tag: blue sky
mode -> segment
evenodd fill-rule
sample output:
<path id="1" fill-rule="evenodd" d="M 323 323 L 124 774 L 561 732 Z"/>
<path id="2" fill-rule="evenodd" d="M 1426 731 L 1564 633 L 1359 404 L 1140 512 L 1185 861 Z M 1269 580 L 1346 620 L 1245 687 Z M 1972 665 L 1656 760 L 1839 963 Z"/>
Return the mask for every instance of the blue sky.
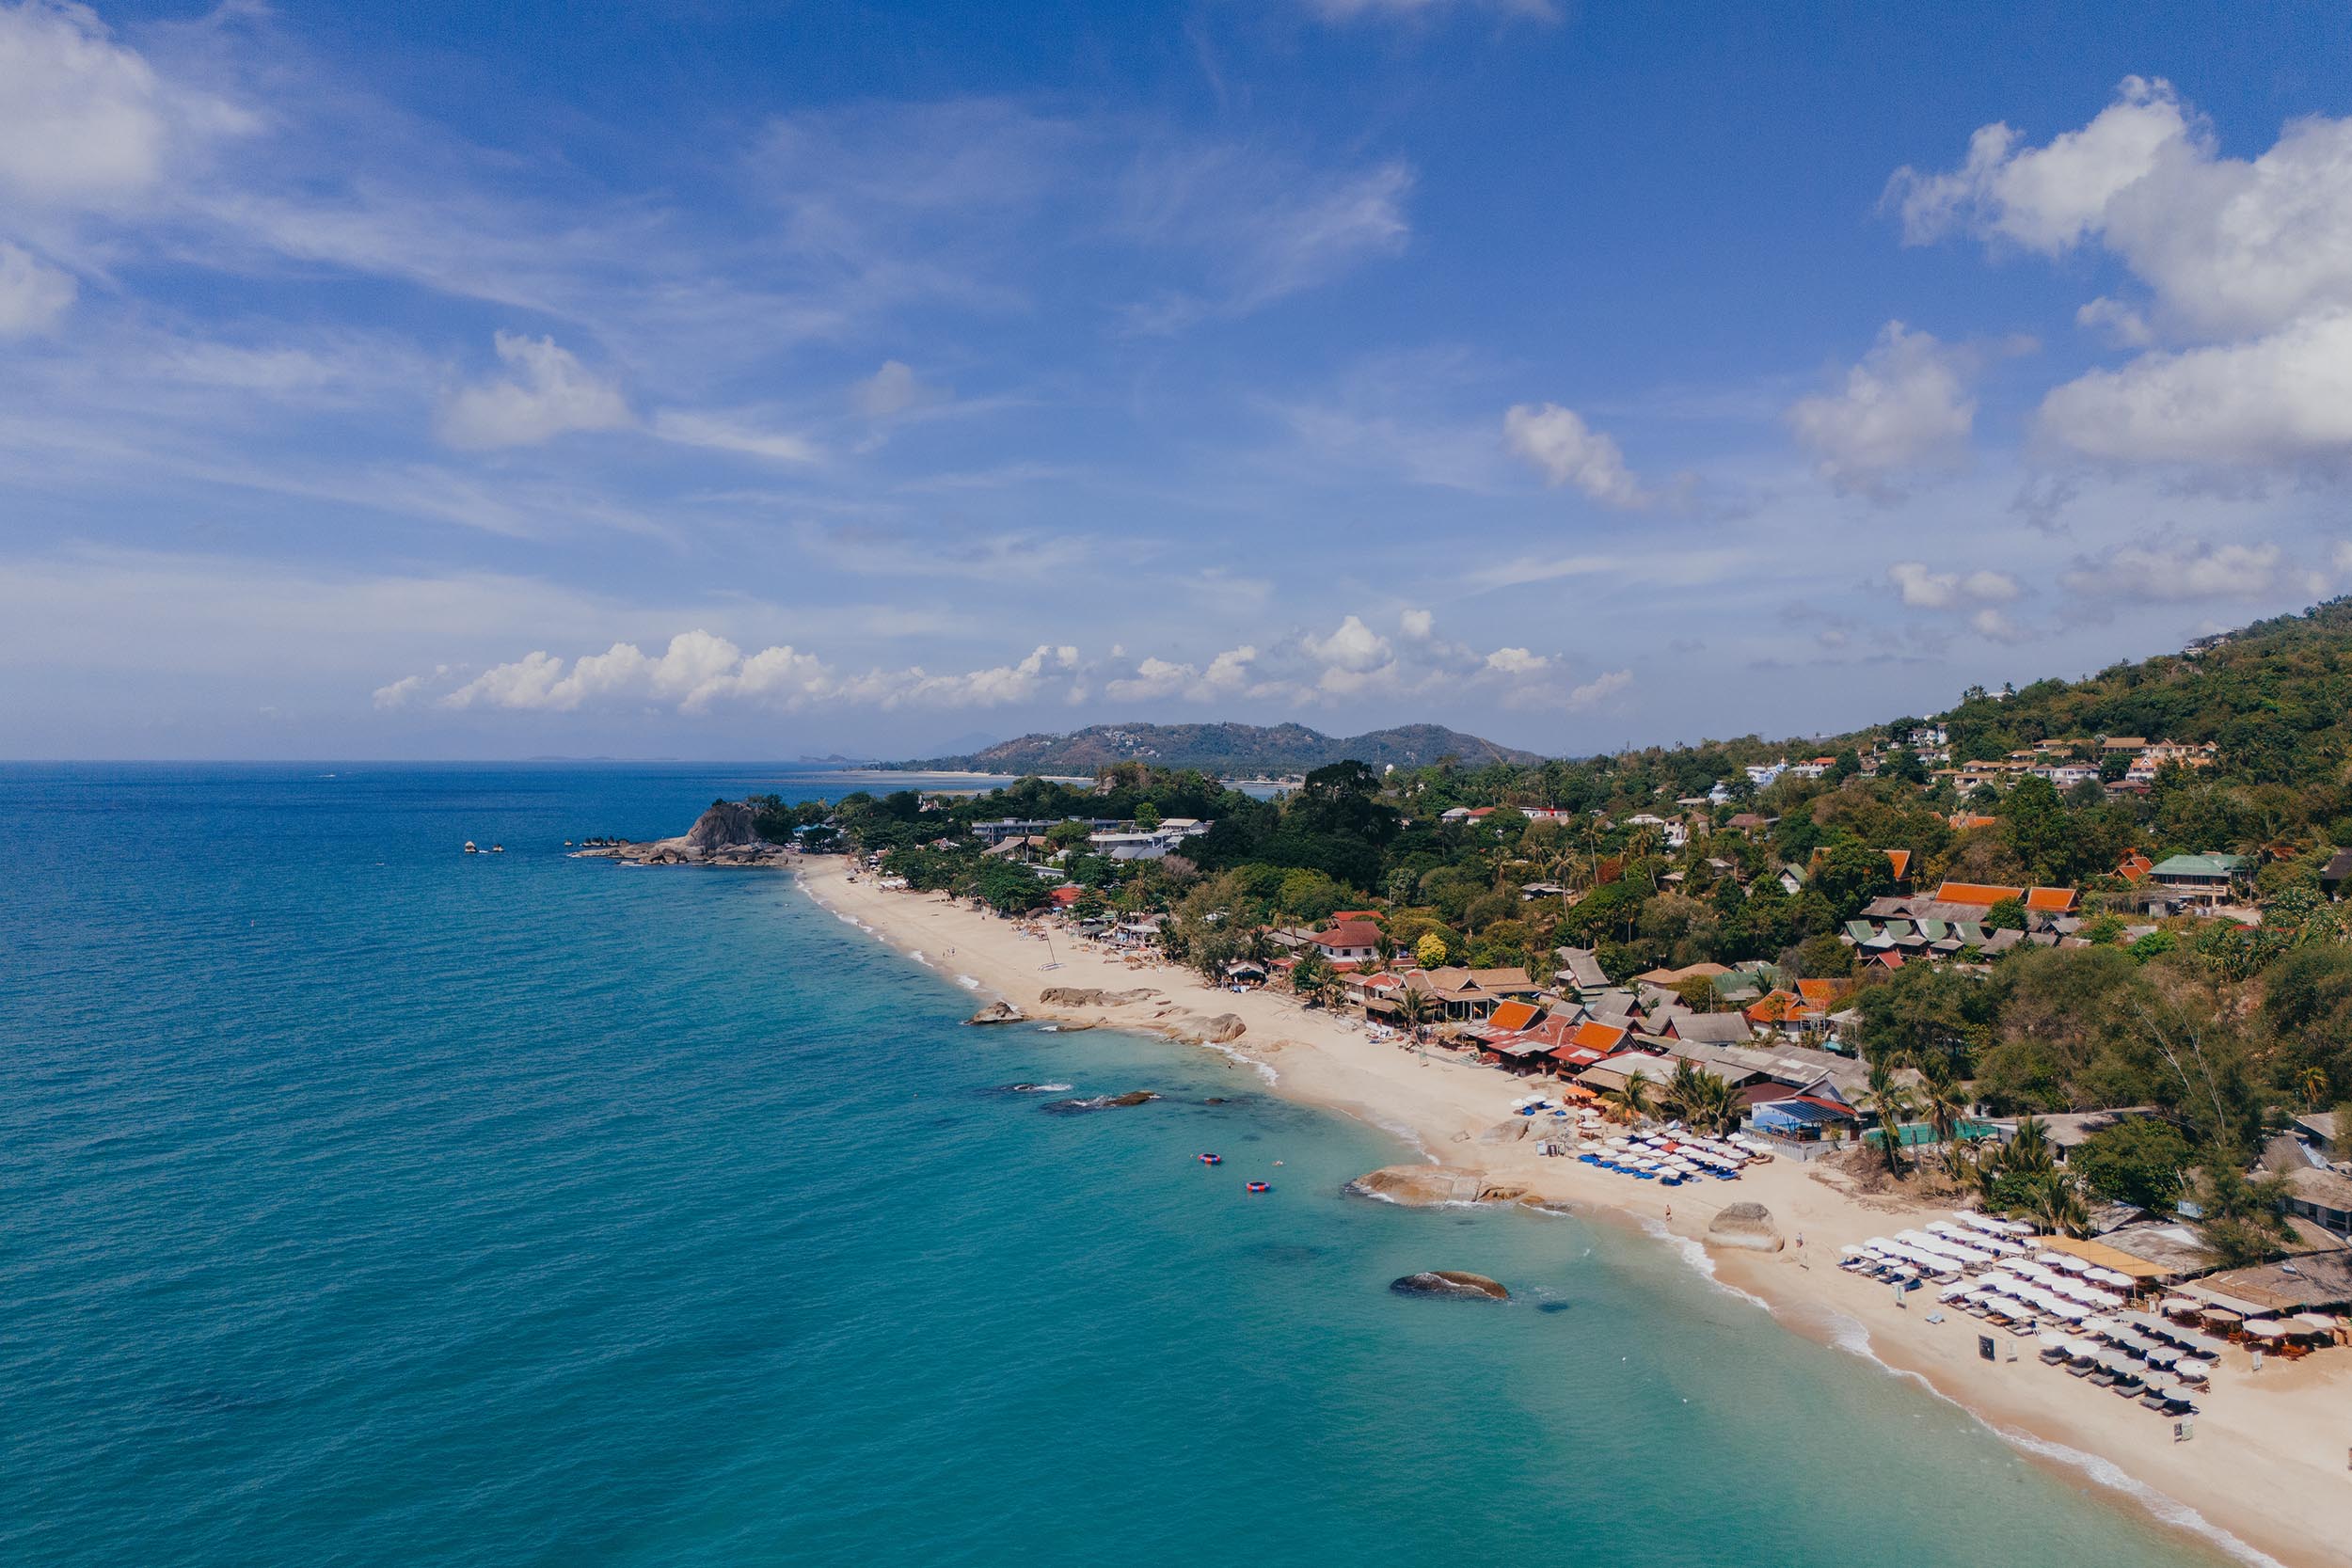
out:
<path id="1" fill-rule="evenodd" d="M 1461 0 L 1238 0 L 1148 5 L 81 6 L 0 4 L 0 753 L 20 756 L 748 756 L 936 751 L 961 739 L 1110 720 L 1295 719 L 1336 733 L 1431 719 L 1548 752 L 1844 726 L 1947 704 L 1965 684 L 2080 673 L 2352 588 L 2352 21 L 2335 5 L 1759 8 Z"/>

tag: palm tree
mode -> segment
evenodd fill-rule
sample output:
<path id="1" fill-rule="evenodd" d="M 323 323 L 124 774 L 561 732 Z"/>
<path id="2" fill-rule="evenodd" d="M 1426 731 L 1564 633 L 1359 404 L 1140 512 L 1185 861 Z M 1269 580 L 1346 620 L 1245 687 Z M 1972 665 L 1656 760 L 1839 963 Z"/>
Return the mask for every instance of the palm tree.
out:
<path id="1" fill-rule="evenodd" d="M 1606 1093 L 1607 1101 L 1624 1111 L 1630 1119 L 1639 1120 L 1650 1114 L 1650 1081 L 1645 1069 L 1636 1069 L 1626 1074 L 1620 1088 Z"/>
<path id="2" fill-rule="evenodd" d="M 2048 1138 L 2045 1124 L 2029 1114 L 2021 1118 L 2012 1138 L 2000 1152 L 1999 1166 L 2003 1172 L 2026 1175 L 2038 1175 L 2052 1168 L 2056 1163 L 2055 1154 Z"/>
<path id="3" fill-rule="evenodd" d="M 1417 1038 L 1421 1037 L 1426 1026 L 1435 1020 L 1438 1010 L 1437 999 L 1428 992 L 1407 985 L 1397 996 L 1396 1004 L 1400 1016 Z"/>
<path id="4" fill-rule="evenodd" d="M 2304 1069 L 2297 1080 L 2300 1094 L 2307 1110 L 2315 1110 L 2324 1103 L 2328 1093 L 2329 1080 L 2327 1071 L 2320 1067 L 2312 1066 Z"/>
<path id="5" fill-rule="evenodd" d="M 1871 1067 L 1863 1108 L 1874 1117 L 1880 1124 L 1883 1148 L 1890 1173 L 1899 1179 L 1905 1171 L 1900 1136 L 1901 1124 L 1911 1113 L 1914 1101 L 1909 1090 L 1895 1083 L 1892 1067 L 1883 1058 Z"/>
<path id="6" fill-rule="evenodd" d="M 2055 1235 L 2062 1231 L 2078 1235 L 2088 1228 L 2088 1212 L 2078 1181 L 2072 1174 L 2054 1165 L 2038 1173 L 2027 1188 L 2026 1211 L 2034 1221 Z"/>
<path id="7" fill-rule="evenodd" d="M 1728 1123 L 1736 1119 L 1736 1100 L 1726 1081 L 1686 1059 L 1678 1062 L 1673 1074 L 1661 1092 L 1661 1102 L 1695 1131 L 1711 1132 L 1724 1131 Z"/>
<path id="8" fill-rule="evenodd" d="M 1916 1100 L 1918 1109 L 1931 1125 L 1939 1145 L 1946 1150 L 1945 1166 L 1948 1173 L 1956 1168 L 1949 1155 L 1968 1101 L 1952 1076 L 1949 1064 L 1940 1053 L 1930 1053 L 1923 1059 L 1914 1058 L 1923 1079 Z"/>

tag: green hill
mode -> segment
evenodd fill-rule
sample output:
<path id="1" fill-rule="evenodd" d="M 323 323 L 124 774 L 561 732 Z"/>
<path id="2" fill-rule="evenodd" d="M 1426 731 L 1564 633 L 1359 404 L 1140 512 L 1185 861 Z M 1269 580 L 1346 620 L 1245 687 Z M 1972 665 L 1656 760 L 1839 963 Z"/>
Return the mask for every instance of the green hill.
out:
<path id="1" fill-rule="evenodd" d="M 1350 737 L 1333 737 L 1294 722 L 1269 726 L 1224 722 L 1200 724 L 1128 723 L 1092 726 L 1064 735 L 1030 734 L 972 753 L 898 764 L 902 768 L 1010 774 L 1089 775 L 1104 766 L 1137 760 L 1170 768 L 1195 768 L 1226 776 L 1275 776 L 1301 773 L 1340 760 L 1357 760 L 1376 768 L 1423 768 L 1450 755 L 1469 765 L 1541 763 L 1542 756 L 1429 723 L 1396 727 Z"/>
<path id="2" fill-rule="evenodd" d="M 2042 680 L 2003 697 L 1974 690 L 1945 717 L 1955 759 L 1991 759 L 2037 740 L 2124 735 L 2189 743 L 2217 742 L 2221 750 L 2220 775 L 2260 784 L 2336 781 L 2352 751 L 2352 598 L 2338 598 L 2296 615 L 2272 618 L 2196 644 L 2184 653 L 2115 665 L 2084 681 Z"/>

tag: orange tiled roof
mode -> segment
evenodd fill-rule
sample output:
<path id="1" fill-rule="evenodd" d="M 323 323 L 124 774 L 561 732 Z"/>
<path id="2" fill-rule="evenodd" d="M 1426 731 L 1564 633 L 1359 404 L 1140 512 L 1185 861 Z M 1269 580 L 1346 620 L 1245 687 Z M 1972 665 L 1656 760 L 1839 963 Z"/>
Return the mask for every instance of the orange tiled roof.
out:
<path id="1" fill-rule="evenodd" d="M 1887 849 L 1883 852 L 1889 858 L 1894 878 L 1899 880 L 1906 879 L 1913 852 L 1908 849 Z"/>
<path id="2" fill-rule="evenodd" d="M 2035 887 L 2027 891 L 2025 899 L 2026 906 L 2031 912 L 2064 913 L 2073 909 L 2078 896 L 2076 890 L 2070 888 Z"/>
<path id="3" fill-rule="evenodd" d="M 1606 1052 L 1613 1051 L 1627 1038 L 1628 1032 L 1625 1028 L 1588 1021 L 1579 1025 L 1569 1039 L 1572 1047 Z"/>
<path id="4" fill-rule="evenodd" d="M 1974 905 L 1987 908 L 2005 899 L 2023 899 L 2028 890 L 2021 887 L 1947 881 L 1939 887 L 1934 896 L 1937 902 Z"/>
<path id="5" fill-rule="evenodd" d="M 1796 988 L 1805 1002 L 1817 1007 L 1824 1008 L 1856 989 L 1856 982 L 1850 978 L 1799 979 Z"/>
<path id="6" fill-rule="evenodd" d="M 2153 870 L 2153 862 L 2141 852 L 2135 848 L 2127 851 L 2118 867 L 2118 875 L 2129 882 L 2136 883 L 2141 880 Z"/>
<path id="7" fill-rule="evenodd" d="M 1534 1022 L 1538 1013 L 1537 1006 L 1524 1002 L 1506 1002 L 1497 1006 L 1487 1021 L 1492 1029 L 1500 1031 L 1518 1031 L 1525 1028 Z"/>
<path id="8" fill-rule="evenodd" d="M 1768 1023 L 1795 1022 L 1813 1015 L 1813 1009 L 1809 1008 L 1800 997 L 1786 990 L 1775 990 L 1743 1010 L 1743 1016 L 1752 1023 Z"/>

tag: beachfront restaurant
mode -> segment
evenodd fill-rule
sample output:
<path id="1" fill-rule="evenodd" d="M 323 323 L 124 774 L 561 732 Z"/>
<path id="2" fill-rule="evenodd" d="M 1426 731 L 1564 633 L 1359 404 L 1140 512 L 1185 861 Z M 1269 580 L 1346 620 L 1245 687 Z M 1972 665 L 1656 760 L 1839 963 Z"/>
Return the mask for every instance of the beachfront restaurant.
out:
<path id="1" fill-rule="evenodd" d="M 1818 1095 L 1796 1095 L 1756 1102 L 1750 1111 L 1749 1125 L 1755 1132 L 1791 1143 L 1815 1143 L 1850 1138 L 1863 1119 L 1851 1107 Z"/>

